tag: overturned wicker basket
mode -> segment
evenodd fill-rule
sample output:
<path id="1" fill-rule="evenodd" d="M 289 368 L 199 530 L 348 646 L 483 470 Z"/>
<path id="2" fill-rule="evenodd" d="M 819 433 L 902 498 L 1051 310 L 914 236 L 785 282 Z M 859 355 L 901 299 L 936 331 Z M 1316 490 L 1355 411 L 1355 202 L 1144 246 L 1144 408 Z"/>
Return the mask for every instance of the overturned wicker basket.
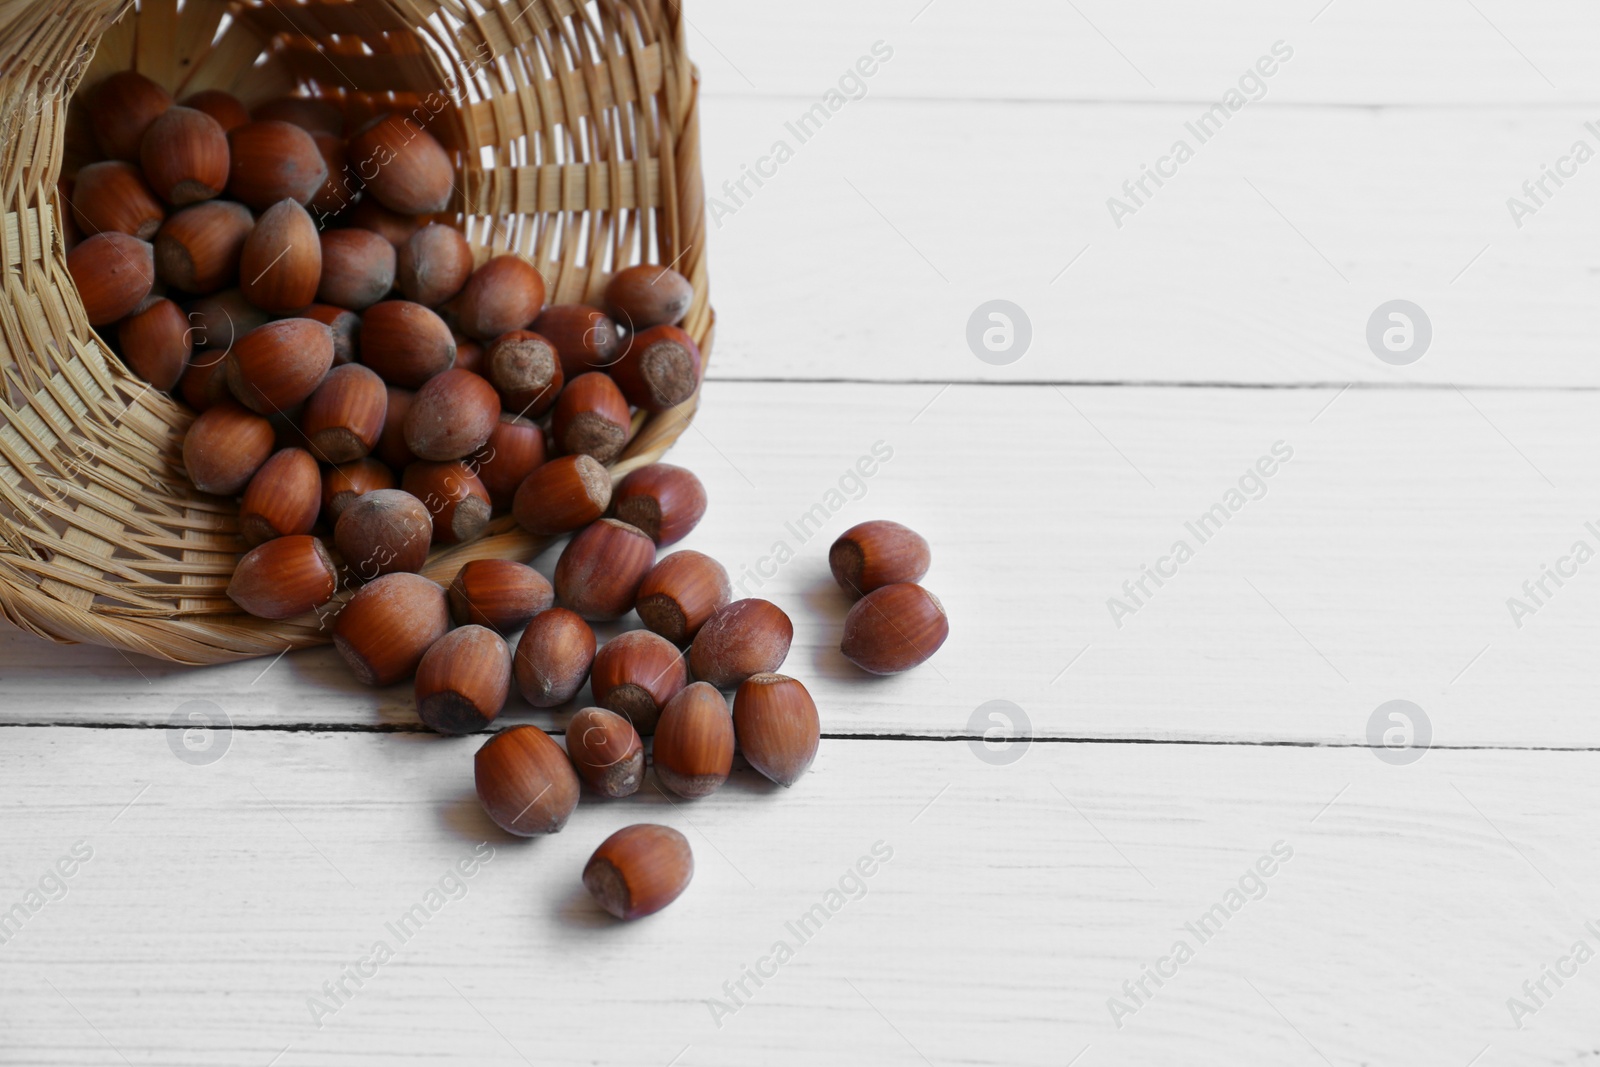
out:
<path id="1" fill-rule="evenodd" d="M 224 593 L 243 544 L 236 535 L 236 505 L 191 489 L 181 463 L 181 439 L 193 413 L 131 375 L 89 326 L 66 268 L 56 181 L 89 160 L 90 138 L 72 94 L 119 70 L 133 68 L 181 96 L 211 87 L 232 92 L 248 106 L 295 92 L 326 97 L 355 117 L 414 105 L 429 93 L 444 93 L 451 102 L 430 128 L 459 161 L 450 222 L 462 228 L 480 260 L 510 250 L 534 262 L 546 277 L 549 303 L 596 302 L 611 271 L 643 260 L 672 264 L 694 284 L 695 300 L 683 325 L 709 357 L 713 316 L 707 301 L 703 196 L 697 121 L 698 77 L 687 57 L 678 0 L 484 0 L 379 0 L 275 2 L 143 0 L 136 12 L 129 0 L 0 0 L 0 171 L 7 188 L 1 244 L 7 281 L 0 314 L 0 607 L 13 624 L 53 640 L 89 642 L 191 664 L 267 655 L 328 640 L 328 625 L 316 616 L 276 624 L 241 614 Z M 434 552 L 424 573 L 446 583 L 466 560 L 488 557 L 530 558 L 542 543 L 499 518 L 478 541 Z M 658 459 L 688 424 L 699 394 L 675 410 L 637 421 L 617 474 Z"/>

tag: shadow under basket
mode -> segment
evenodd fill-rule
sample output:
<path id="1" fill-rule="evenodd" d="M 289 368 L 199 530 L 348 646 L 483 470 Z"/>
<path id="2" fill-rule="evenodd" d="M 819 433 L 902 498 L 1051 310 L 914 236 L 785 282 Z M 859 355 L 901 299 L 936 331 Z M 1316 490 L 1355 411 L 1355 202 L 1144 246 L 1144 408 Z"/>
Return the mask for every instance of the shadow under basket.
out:
<path id="1" fill-rule="evenodd" d="M 597 303 L 611 272 L 638 262 L 670 263 L 693 283 L 694 300 L 683 325 L 709 359 L 714 317 L 707 299 L 704 208 L 697 115 L 698 75 L 685 54 L 685 24 L 676 0 L 550 0 L 287 2 L 124 0 L 24 0 L 0 10 L 0 168 L 8 189 L 1 240 L 7 289 L 0 310 L 0 609 L 13 624 L 54 641 L 93 643 L 191 665 L 234 660 L 324 643 L 341 600 L 302 618 L 275 623 L 241 614 L 225 591 L 244 544 L 237 534 L 237 503 L 193 490 L 184 472 L 180 443 L 194 412 L 133 376 L 90 326 L 66 267 L 57 181 L 95 158 L 81 102 L 72 95 L 119 70 L 134 69 L 182 97 L 208 88 L 229 91 L 249 107 L 286 95 L 315 95 L 341 106 L 350 126 L 385 111 L 419 112 L 457 163 L 449 213 L 433 218 L 464 230 L 479 262 L 508 251 L 532 261 L 545 275 L 549 303 Z M 446 585 L 466 561 L 487 557 L 530 559 L 545 544 L 505 518 L 496 518 L 478 540 L 433 551 L 423 573 Z M 613 470 L 614 477 L 656 460 L 688 425 L 699 393 L 672 412 L 635 417 L 631 442 Z"/>

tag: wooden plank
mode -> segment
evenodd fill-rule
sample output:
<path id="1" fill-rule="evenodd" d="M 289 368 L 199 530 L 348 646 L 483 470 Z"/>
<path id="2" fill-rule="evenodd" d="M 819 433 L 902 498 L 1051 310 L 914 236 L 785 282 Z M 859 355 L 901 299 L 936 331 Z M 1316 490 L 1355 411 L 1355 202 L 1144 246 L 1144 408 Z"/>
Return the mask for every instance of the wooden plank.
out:
<path id="1" fill-rule="evenodd" d="M 1590 280 L 1600 264 L 1586 235 L 1600 226 L 1600 171 L 1586 166 L 1559 188 L 1546 178 L 1541 208 L 1521 189 L 1583 141 L 1600 157 L 1600 134 L 1586 127 L 1595 109 L 1453 111 L 1247 107 L 1203 144 L 1188 129 L 1205 111 L 1196 105 L 1105 106 L 920 103 L 869 96 L 796 133 L 806 100 L 710 100 L 705 103 L 706 153 L 712 298 L 721 313 L 713 376 L 957 380 L 1467 383 L 1600 386 L 1600 365 L 1590 355 L 1597 319 Z M 1418 362 L 1398 367 L 1378 359 L 1366 336 L 1377 308 L 1397 298 L 1419 304 L 1431 323 L 1433 340 Z M 1006 366 L 980 360 L 967 336 L 978 306 L 997 298 L 1020 305 L 1031 322 L 1032 346 Z M 1117 224 L 1106 204 L 1163 159 L 1181 137 L 1194 148 L 1194 157 Z M 1506 203 L 1514 196 L 1537 209 L 1516 223 Z M 794 154 L 777 166 L 779 140 Z"/>
<path id="2" fill-rule="evenodd" d="M 1040 735 L 1366 743 L 1369 717 L 1386 701 L 1403 698 L 1425 707 L 1439 745 L 1600 745 L 1600 723 L 1589 713 L 1600 591 L 1587 563 L 1559 589 L 1547 578 L 1537 606 L 1523 589 L 1583 541 L 1600 549 L 1588 457 L 1600 450 L 1593 393 L 1366 390 L 1095 389 L 710 383 L 701 415 L 667 458 L 699 472 L 713 501 L 704 523 L 680 546 L 706 551 L 727 564 L 743 594 L 768 597 L 789 611 L 797 630 L 787 669 L 813 686 L 829 733 L 965 735 L 979 706 L 1000 698 L 1020 705 Z M 221 668 L 185 671 L 94 649 L 56 649 L 12 633 L 0 641 L 1 720 L 164 722 L 179 702 L 210 698 L 241 723 L 414 724 L 409 687 L 372 692 L 352 681 L 329 650 Z M 847 604 L 831 584 L 826 547 L 849 525 L 882 516 L 924 531 L 935 548 L 927 586 L 943 599 L 953 622 L 948 645 L 924 667 L 893 679 L 864 678 L 835 649 Z M 1194 555 L 1160 588 L 1145 576 L 1184 539 Z M 1243 505 L 1202 542 L 1186 525 L 1230 499 Z M 1230 498 L 1237 491 L 1264 456 L 1273 472 L 1260 499 Z M 509 721 L 561 721 L 514 703 Z M 549 575 L 556 550 L 535 561 Z M 1534 609 L 1512 617 L 1511 597 Z M 1293 458 L 1273 463 L 1276 443 Z"/>
<path id="3" fill-rule="evenodd" d="M 1600 858 L 1571 844 L 1587 832 L 1600 797 L 1595 753 L 1435 753 L 1413 767 L 1391 767 L 1363 751 L 1036 744 L 1013 766 L 984 764 L 962 743 L 826 741 L 809 776 L 782 792 L 741 769 L 721 792 L 691 805 L 649 793 L 620 803 L 585 800 L 561 835 L 533 842 L 508 839 L 485 821 L 472 795 L 470 740 L 235 731 L 221 761 L 200 767 L 175 759 L 164 731 L 8 729 L 0 766 L 6 821 L 0 901 L 18 903 L 75 847 L 93 853 L 7 941 L 7 1048 L 30 1063 L 229 1063 L 432 1062 L 496 1064 L 590 1061 L 701 1065 L 859 1063 L 1083 1064 L 1469 1062 L 1570 1063 L 1593 1044 L 1593 984 L 1566 979 L 1517 1030 L 1506 1003 L 1581 940 L 1596 948 L 1588 886 L 1600 881 Z M 686 895 L 652 919 L 617 927 L 591 906 L 578 881 L 583 862 L 606 833 L 633 821 L 662 821 L 689 836 L 698 870 Z M 393 954 L 337 1004 L 320 988 L 372 954 L 381 939 Z M 770 975 L 727 1017 L 707 1003 L 758 963 Z M 1143 976 L 1182 940 L 1194 955 L 1158 986 Z M 387 928 L 416 904 L 425 918 L 404 943 Z M 803 942 L 787 924 L 830 902 Z M 761 962 L 782 939 L 795 951 L 782 967 Z M 1204 941 L 1187 927 L 1220 905 Z M 1136 1005 L 1122 985 L 1143 980 L 1149 996 Z M 313 1020 L 312 996 L 338 1009 Z M 1111 997 L 1136 1010 L 1113 1021 Z M 864 855 L 870 877 L 847 878 Z M 470 860 L 471 877 L 445 877 Z"/>

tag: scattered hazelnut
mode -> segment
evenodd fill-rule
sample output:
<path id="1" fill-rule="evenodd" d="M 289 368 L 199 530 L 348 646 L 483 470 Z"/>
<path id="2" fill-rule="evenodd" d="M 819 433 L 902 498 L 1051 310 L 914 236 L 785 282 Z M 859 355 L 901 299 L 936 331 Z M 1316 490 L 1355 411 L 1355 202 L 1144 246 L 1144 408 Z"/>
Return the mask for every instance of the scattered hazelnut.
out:
<path id="1" fill-rule="evenodd" d="M 396 488 L 397 480 L 393 470 L 381 461 L 369 457 L 329 468 L 322 475 L 322 506 L 330 523 L 335 523 L 346 507 L 358 497 L 375 490 Z"/>
<path id="2" fill-rule="evenodd" d="M 437 314 L 423 306 L 409 301 L 391 300 L 372 305 L 363 313 L 360 340 L 361 360 L 392 385 L 414 390 L 452 366 L 455 358 L 455 343 L 449 328 Z"/>
<path id="3" fill-rule="evenodd" d="M 687 840 L 676 830 L 656 824 L 636 824 L 619 830 L 604 841 L 590 858 L 583 872 L 584 885 L 600 907 L 618 919 L 632 920 L 657 912 L 674 901 L 684 892 L 693 876 L 693 857 Z"/>
<path id="4" fill-rule="evenodd" d="M 551 536 L 571 532 L 588 525 L 603 515 L 611 499 L 612 483 L 606 468 L 589 455 L 575 455 L 552 459 L 530 472 L 514 494 L 513 513 L 522 529 L 539 536 Z"/>
<path id="5" fill-rule="evenodd" d="M 699 387 L 702 361 L 698 347 L 687 333 L 675 326 L 663 325 L 651 328 L 633 337 L 626 353 L 607 369 L 629 403 L 649 412 L 666 411 L 690 399 Z"/>
<path id="6" fill-rule="evenodd" d="M 79 294 L 88 322 L 94 326 L 108 325 L 134 312 L 150 294 L 155 282 L 153 250 L 149 243 L 116 231 L 109 231 L 86 237 L 67 254 L 67 267 Z"/>
<path id="7" fill-rule="evenodd" d="M 484 445 L 500 420 L 500 397 L 486 380 L 467 370 L 449 369 L 430 379 L 418 390 L 403 421 L 403 430 L 408 448 L 421 459 L 433 461 L 455 460 L 470 455 Z"/>
<path id="8" fill-rule="evenodd" d="M 383 575 L 358 589 L 341 611 L 333 627 L 334 644 L 356 677 L 367 685 L 386 686 L 413 676 L 424 652 L 451 628 L 444 588 L 414 573 L 397 572 Z"/>
<path id="9" fill-rule="evenodd" d="M 434 732 L 453 736 L 484 730 L 503 709 L 510 689 L 511 654 L 503 638 L 483 626 L 467 625 L 445 634 L 428 649 L 418 664 L 414 688 L 419 718 Z"/>
<path id="10" fill-rule="evenodd" d="M 379 234 L 363 229 L 325 230 L 320 236 L 322 268 L 316 298 L 324 303 L 356 311 L 363 310 L 383 299 L 395 285 L 396 253 L 393 245 Z"/>
<path id="11" fill-rule="evenodd" d="M 432 538 L 432 517 L 423 503 L 411 494 L 399 489 L 379 489 L 357 497 L 342 509 L 335 526 L 334 542 L 354 577 L 367 581 L 392 572 L 414 572 L 420 570 L 426 561 Z"/>
<path id="12" fill-rule="evenodd" d="M 407 299 L 431 308 L 436 308 L 457 295 L 472 274 L 474 262 L 472 250 L 463 234 L 453 227 L 436 223 L 424 226 L 409 237 L 398 253 L 397 285 Z"/>
<path id="13" fill-rule="evenodd" d="M 464 333 L 477 340 L 487 342 L 505 333 L 526 328 L 537 316 L 544 303 L 545 284 L 541 274 L 533 265 L 515 255 L 502 255 L 490 259 L 473 273 L 461 292 L 458 303 L 458 318 Z"/>
<path id="14" fill-rule="evenodd" d="M 272 425 L 268 420 L 231 401 L 223 401 L 205 410 L 191 424 L 183 443 L 184 466 L 191 481 L 200 491 L 225 496 L 232 496 L 244 488 L 256 472 L 272 454 L 275 437 Z"/>
<path id="15" fill-rule="evenodd" d="M 526 330 L 513 330 L 494 339 L 483 352 L 484 373 L 498 391 L 507 411 L 536 419 L 555 404 L 564 382 L 561 364 L 552 345 L 542 335 Z"/>
<path id="16" fill-rule="evenodd" d="M 582 530 L 567 544 L 558 560 L 554 576 L 554 587 L 559 600 L 588 620 L 610 620 L 620 618 L 633 608 L 639 587 L 654 562 L 656 546 L 637 528 L 613 519 L 601 519 Z"/>
<path id="17" fill-rule="evenodd" d="M 229 388 L 242 404 L 261 414 L 286 412 L 311 396 L 331 370 L 333 355 L 332 335 L 326 326 L 309 319 L 289 318 L 266 323 L 240 338 L 229 355 L 226 366 Z"/>
<path id="18" fill-rule="evenodd" d="M 798 780 L 813 762 L 820 742 L 820 723 L 816 707 L 806 688 L 796 679 L 776 673 L 763 673 L 752 676 L 741 683 L 735 696 L 733 718 L 739 749 L 752 767 L 771 780 L 786 787 Z"/>
<path id="19" fill-rule="evenodd" d="M 308 204 L 328 178 L 326 161 L 309 133 L 297 126 L 277 120 L 251 121 L 228 132 L 230 173 L 226 190 L 229 197 L 257 211 L 265 211 L 285 198 L 302 205 Z"/>
<path id="20" fill-rule="evenodd" d="M 503 411 L 498 422 L 486 442 L 474 455 L 478 475 L 488 491 L 496 509 L 502 511 L 509 509 L 520 486 L 533 471 L 545 463 L 546 449 L 543 431 L 535 422 Z"/>
<path id="21" fill-rule="evenodd" d="M 230 170 L 228 137 L 221 125 L 205 112 L 185 107 L 171 107 L 152 121 L 141 139 L 140 160 L 146 179 L 154 191 L 169 203 L 180 207 L 219 196 L 228 182 Z"/>
<path id="22" fill-rule="evenodd" d="M 301 426 L 313 452 L 322 461 L 334 464 L 348 463 L 367 456 L 376 444 L 383 428 L 388 398 L 386 387 L 378 375 L 363 365 L 350 363 L 333 367 L 309 397 L 301 417 Z"/>
<path id="23" fill-rule="evenodd" d="M 653 733 L 662 707 L 687 684 L 687 671 L 682 654 L 667 640 L 647 630 L 632 630 L 624 633 L 605 643 L 596 654 L 590 673 L 590 682 L 596 704 L 626 717 L 642 736 Z"/>
<path id="24" fill-rule="evenodd" d="M 580 783 L 567 756 L 558 744 L 535 725 L 518 725 L 495 734 L 478 751 L 475 758 L 475 781 L 480 802 L 492 820 L 509 833 L 525 837 L 560 832 L 579 801 Z"/>
<path id="25" fill-rule="evenodd" d="M 248 613 L 265 619 L 280 620 L 301 615 L 329 601 L 337 589 L 337 568 L 321 541 L 309 535 L 297 534 L 267 541 L 250 550 L 240 559 L 227 591 L 230 598 Z"/>
<path id="26" fill-rule="evenodd" d="M 604 373 L 590 372 L 572 379 L 562 391 L 556 403 L 552 424 L 552 436 L 559 450 L 568 454 L 586 453 L 605 465 L 618 459 L 631 433 L 631 418 L 627 403 L 611 378 Z"/>
<path id="27" fill-rule="evenodd" d="M 358 349 L 361 317 L 352 311 L 326 304 L 313 304 L 300 312 L 299 316 L 320 322 L 329 327 L 334 340 L 334 366 L 338 367 L 355 362 Z"/>
<path id="28" fill-rule="evenodd" d="M 403 214 L 421 215 L 442 212 L 448 205 L 453 186 L 454 169 L 449 155 L 433 136 L 407 116 L 388 114 L 373 120 L 349 139 L 346 150 L 350 164 L 365 180 L 367 191 L 385 206 Z"/>
<path id="29" fill-rule="evenodd" d="M 611 502 L 616 517 L 641 529 L 661 547 L 677 542 L 694 530 L 706 512 L 707 500 L 703 484 L 690 470 L 665 463 L 655 463 L 637 469 L 626 476 L 617 485 Z"/>
<path id="30" fill-rule="evenodd" d="M 204 112 L 216 120 L 226 133 L 250 121 L 250 114 L 241 102 L 231 94 L 219 89 L 208 89 L 193 94 L 185 98 L 180 102 L 182 106 Z"/>
<path id="31" fill-rule="evenodd" d="M 587 372 L 605 369 L 617 359 L 621 349 L 620 333 L 615 323 L 601 310 L 580 303 L 548 306 L 533 323 L 532 330 L 546 340 L 558 354 L 563 376 L 569 380 Z"/>
<path id="32" fill-rule="evenodd" d="M 85 235 L 107 232 L 118 232 L 149 241 L 163 225 L 165 210 L 137 167 L 121 161 L 105 161 L 87 165 L 78 171 L 70 200 L 73 216 Z"/>
<path id="33" fill-rule="evenodd" d="M 682 689 L 662 708 L 656 727 L 653 744 L 653 761 L 657 777 L 668 789 L 687 799 L 696 799 L 710 794 L 720 787 L 730 774 L 735 751 L 735 730 L 729 707 L 722 693 L 707 682 L 695 682 Z"/>
<path id="34" fill-rule="evenodd" d="M 167 284 L 188 293 L 205 294 L 213 293 L 237 282 L 244 245 L 256 225 L 249 208 L 231 201 L 206 200 L 178 211 L 162 225 L 155 237 L 154 256 L 158 276 Z"/>
<path id="35" fill-rule="evenodd" d="M 645 764 L 642 744 L 639 734 L 626 718 L 607 709 L 590 707 L 580 710 L 567 725 L 566 737 L 568 754 L 580 778 L 599 794 L 608 798 L 622 798 L 636 793 L 642 784 Z"/>
<path id="36" fill-rule="evenodd" d="M 89 94 L 87 112 L 91 129 L 102 154 L 109 159 L 138 163 L 141 140 L 150 124 L 174 104 L 170 93 L 152 80 L 132 70 L 123 70 L 108 76 Z"/>
<path id="37" fill-rule="evenodd" d="M 752 598 L 736 601 L 714 613 L 696 634 L 689 653 L 689 663 L 695 677 L 722 689 L 734 688 L 752 675 L 775 671 L 786 659 L 793 636 L 793 625 L 787 614 L 769 601 Z"/>
<path id="38" fill-rule="evenodd" d="M 517 644 L 514 668 L 518 687 L 525 700 L 536 709 L 556 707 L 572 699 L 587 679 L 596 651 L 596 639 L 590 626 L 574 612 L 564 608 L 553 607 L 536 615 L 528 624 Z"/>
<path id="39" fill-rule="evenodd" d="M 443 462 L 414 462 L 407 467 L 402 476 L 401 486 L 424 503 L 433 516 L 434 540 L 441 544 L 452 544 L 473 539 L 480 533 L 491 517 L 491 504 L 486 490 L 469 465 L 459 460 Z"/>
<path id="40" fill-rule="evenodd" d="M 239 531 L 246 543 L 254 546 L 275 538 L 310 533 L 320 510 L 321 475 L 316 460 L 307 452 L 298 448 L 285 448 L 272 455 L 253 476 L 245 490 L 239 513 Z"/>
<path id="41" fill-rule="evenodd" d="M 681 645 L 691 641 L 710 617 L 731 602 L 731 587 L 726 570 L 715 560 L 699 552 L 683 550 L 665 556 L 656 563 L 640 587 L 635 608 L 646 627 L 674 644 Z"/>
<path id="42" fill-rule="evenodd" d="M 273 120 L 287 122 L 300 127 L 310 133 L 324 133 L 338 137 L 343 131 L 343 115 L 339 107 L 330 101 L 302 96 L 289 96 L 275 99 L 258 105 L 251 116 L 258 121 Z"/>
<path id="43" fill-rule="evenodd" d="M 165 298 L 148 298 L 142 307 L 118 325 L 118 344 L 124 361 L 131 370 L 157 389 L 170 390 L 177 384 L 187 366 L 192 350 L 188 317 L 176 304 Z"/>
<path id="44" fill-rule="evenodd" d="M 911 583 L 898 583 L 880 587 L 860 599 L 846 616 L 840 649 L 845 657 L 862 669 L 875 674 L 892 674 L 911 669 L 930 658 L 946 640 L 949 630 L 947 617 L 940 602 L 922 587 Z"/>
<path id="45" fill-rule="evenodd" d="M 835 580 L 846 593 L 858 597 L 889 584 L 918 582 L 927 573 L 931 557 L 929 545 L 924 538 L 901 524 L 886 520 L 872 520 L 857 525 L 844 532 L 830 547 L 829 564 Z"/>
<path id="46" fill-rule="evenodd" d="M 458 625 L 475 624 L 488 627 L 504 634 L 523 628 L 536 616 L 552 606 L 554 595 L 550 583 L 537 571 L 525 564 L 510 560 L 490 558 L 470 561 L 463 566 L 448 589 L 452 615 Z"/>
<path id="47" fill-rule="evenodd" d="M 310 305 L 315 300 L 322 271 L 321 245 L 315 224 L 301 203 L 285 198 L 265 210 L 244 242 L 239 259 L 240 288 L 247 299 L 258 307 L 273 314 L 287 314 Z"/>

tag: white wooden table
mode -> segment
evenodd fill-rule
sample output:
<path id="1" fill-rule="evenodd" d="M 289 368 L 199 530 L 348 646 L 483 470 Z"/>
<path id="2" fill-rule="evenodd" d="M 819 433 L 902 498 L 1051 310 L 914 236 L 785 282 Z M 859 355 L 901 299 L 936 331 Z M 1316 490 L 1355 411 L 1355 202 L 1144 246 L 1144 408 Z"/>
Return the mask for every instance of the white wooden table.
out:
<path id="1" fill-rule="evenodd" d="M 22 1064 L 1082 1064 L 1565 1064 L 1595 1053 L 1600 940 L 1600 716 L 1595 716 L 1600 562 L 1562 562 L 1579 540 L 1598 550 L 1600 163 L 1560 164 L 1577 140 L 1600 150 L 1600 15 L 1591 4 L 1357 0 L 1117 5 L 1100 0 L 824 0 L 797 6 L 702 0 L 689 8 L 704 85 L 705 174 L 713 189 L 762 167 L 713 228 L 713 290 L 721 327 L 702 414 L 671 455 L 706 480 L 713 508 L 689 541 L 791 612 L 798 631 L 788 667 L 816 693 L 826 736 L 812 774 L 781 792 L 745 768 L 706 801 L 585 802 L 563 834 L 529 843 L 499 835 L 475 805 L 470 756 L 480 742 L 418 733 L 408 687 L 362 689 L 327 650 L 193 671 L 0 634 L 0 912 L 22 901 L 26 922 L 0 931 L 0 1062 Z M 926 668 L 888 680 L 862 678 L 836 652 L 844 603 L 827 578 L 826 547 L 842 529 L 874 516 L 899 519 L 928 535 L 952 637 Z M 604 921 L 577 881 L 585 857 L 611 829 L 644 819 L 680 827 L 697 853 L 695 883 L 666 913 L 628 926 Z M 1397 298 L 1424 309 L 1433 337 L 1420 361 L 1396 366 L 1368 347 L 1368 317 Z M 983 362 L 966 341 L 973 310 L 1001 298 L 1026 311 L 1032 344 L 1012 363 Z M 788 129 L 878 42 L 893 53 L 802 145 Z M 1281 41 L 1292 51 L 1204 144 L 1187 129 Z M 1183 138 L 1195 151 L 1116 225 L 1106 203 Z M 1547 165 L 1573 171 L 1517 223 L 1506 203 Z M 168 721 L 198 707 L 232 723 L 188 747 Z M 1379 752 L 1392 700 L 1411 701 L 1411 748 Z M 1010 702 L 1011 745 L 981 742 L 991 701 Z M 840 480 L 874 446 L 893 453 L 868 480 Z M 559 728 L 565 718 L 513 703 L 504 720 Z M 1202 541 L 1185 526 L 1220 503 L 1228 520 Z M 803 941 L 790 926 L 819 904 L 837 906 Z M 789 525 L 819 504 L 822 528 L 802 539 Z M 421 904 L 404 941 L 390 926 Z M 1193 558 L 1161 564 L 1182 539 Z"/>

